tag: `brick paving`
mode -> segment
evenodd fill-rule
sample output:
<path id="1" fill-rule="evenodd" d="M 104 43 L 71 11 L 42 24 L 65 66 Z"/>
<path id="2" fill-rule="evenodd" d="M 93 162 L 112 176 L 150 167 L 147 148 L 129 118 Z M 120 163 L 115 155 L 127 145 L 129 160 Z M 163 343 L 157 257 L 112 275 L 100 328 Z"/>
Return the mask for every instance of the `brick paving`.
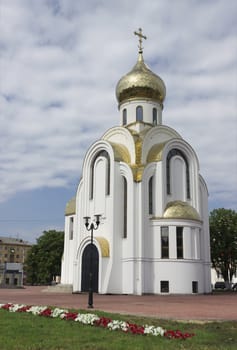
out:
<path id="1" fill-rule="evenodd" d="M 217 321 L 232 320 L 237 321 L 237 292 L 229 293 L 219 293 L 207 295 L 144 295 L 140 296 L 126 295 L 102 295 L 94 294 L 94 311 L 98 310 L 116 313 L 134 315 L 140 315 L 156 317 L 162 319 L 209 321 Z M 46 287 L 33 286 L 35 287 L 28 286 L 23 289 L 0 289 L 0 303 L 12 302 L 13 303 L 21 303 L 31 305 L 44 305 L 87 310 L 88 294 L 55 293 L 51 291 L 47 291 Z"/>

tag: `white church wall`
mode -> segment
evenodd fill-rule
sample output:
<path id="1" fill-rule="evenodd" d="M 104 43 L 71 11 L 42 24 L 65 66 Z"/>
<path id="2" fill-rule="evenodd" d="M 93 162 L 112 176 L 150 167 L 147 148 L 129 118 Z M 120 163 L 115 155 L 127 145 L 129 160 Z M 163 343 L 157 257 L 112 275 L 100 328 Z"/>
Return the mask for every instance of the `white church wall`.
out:
<path id="1" fill-rule="evenodd" d="M 203 268 L 201 262 L 190 260 L 181 260 L 171 259 L 167 260 L 163 259 L 165 260 L 155 262 L 154 265 L 155 282 L 154 283 L 154 293 L 161 294 L 161 281 L 169 281 L 169 293 L 176 294 L 192 294 L 192 281 L 198 282 L 198 293 L 203 293 L 204 291 L 202 277 L 202 272 Z"/>
<path id="2" fill-rule="evenodd" d="M 161 161 L 160 161 L 156 163 L 155 182 L 154 186 L 155 194 L 154 212 L 154 216 L 157 217 L 162 217 L 165 209 L 167 195 L 166 192 L 166 186 L 164 185 L 166 180 L 166 174 L 163 169 L 163 165 Z"/>
<path id="3" fill-rule="evenodd" d="M 125 294 L 134 294 L 134 278 L 135 280 L 134 271 L 134 259 L 128 259 L 124 258 L 122 261 L 122 293 Z"/>
<path id="4" fill-rule="evenodd" d="M 71 268 L 73 264 L 73 243 L 74 243 L 73 239 L 69 239 L 71 238 L 71 218 L 75 219 L 75 215 L 65 216 L 64 242 L 64 251 L 62 263 L 61 282 L 61 283 L 66 284 L 72 284 L 73 282 L 73 269 Z M 75 233 L 73 229 L 73 238 L 75 237 Z"/>
<path id="5" fill-rule="evenodd" d="M 143 293 L 154 293 L 154 283 L 155 279 L 154 274 L 154 264 L 152 260 L 153 259 L 145 259 L 143 262 L 143 284 L 142 289 Z"/>
<path id="6" fill-rule="evenodd" d="M 121 200 L 118 204 L 119 210 L 120 211 L 122 220 L 121 219 L 122 224 L 124 220 L 123 217 L 123 200 L 124 200 L 123 196 L 124 192 L 123 193 L 123 188 L 122 181 L 125 176 L 127 183 L 127 237 L 123 239 L 123 229 L 121 230 L 121 234 L 123 245 L 122 254 L 122 258 L 127 258 L 134 257 L 135 253 L 134 250 L 134 246 L 136 238 L 136 234 L 134 224 L 134 220 L 138 219 L 137 218 L 136 212 L 135 203 L 135 197 L 133 177 L 131 170 L 128 165 L 124 163 L 120 163 L 120 190 Z"/>
<path id="7" fill-rule="evenodd" d="M 209 226 L 208 203 L 208 192 L 207 187 L 205 182 L 201 176 L 199 176 L 199 191 L 200 205 L 201 217 L 203 221 L 203 224 L 202 229 L 200 232 L 201 256 L 204 261 L 204 269 L 203 273 L 204 275 L 204 279 L 205 293 L 210 293 L 211 291 L 211 267 L 210 244 L 210 237 Z"/>
<path id="8" fill-rule="evenodd" d="M 134 268 L 136 256 L 136 245 L 138 238 L 138 233 L 136 227 L 136 222 L 138 218 L 138 214 L 136 206 L 136 195 L 134 185 L 133 176 L 130 168 L 124 163 L 120 163 L 120 168 L 121 180 L 123 175 L 127 181 L 127 236 L 125 237 L 122 236 L 122 249 L 121 253 L 122 257 L 122 287 L 123 293 L 127 293 L 130 294 L 134 293 L 135 283 L 135 272 Z M 121 211 L 123 211 L 123 207 L 120 204 Z M 123 195 L 123 191 L 121 191 L 122 197 Z M 121 204 L 124 202 L 122 198 Z"/>

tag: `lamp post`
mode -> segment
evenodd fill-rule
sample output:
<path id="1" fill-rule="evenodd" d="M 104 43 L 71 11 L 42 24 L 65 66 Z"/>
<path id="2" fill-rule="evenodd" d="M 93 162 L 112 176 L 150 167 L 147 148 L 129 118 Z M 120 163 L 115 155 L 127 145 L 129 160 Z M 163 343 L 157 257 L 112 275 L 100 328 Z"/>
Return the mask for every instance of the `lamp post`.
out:
<path id="1" fill-rule="evenodd" d="M 93 279 L 92 260 L 92 256 L 93 238 L 93 231 L 98 229 L 98 228 L 100 224 L 100 219 L 101 215 L 99 214 L 93 216 L 95 216 L 95 222 L 91 221 L 91 217 L 87 216 L 83 218 L 85 222 L 85 226 L 88 232 L 89 230 L 91 234 L 91 242 L 89 260 L 89 287 L 88 304 L 88 308 L 93 308 L 93 288 L 92 283 Z"/>

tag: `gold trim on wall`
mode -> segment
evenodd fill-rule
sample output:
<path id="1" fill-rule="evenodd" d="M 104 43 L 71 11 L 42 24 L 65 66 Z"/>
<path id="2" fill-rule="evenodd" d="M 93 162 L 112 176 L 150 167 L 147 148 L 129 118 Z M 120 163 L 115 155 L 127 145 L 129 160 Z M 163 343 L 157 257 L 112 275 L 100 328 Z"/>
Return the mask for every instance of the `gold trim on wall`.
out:
<path id="1" fill-rule="evenodd" d="M 99 243 L 102 255 L 102 257 L 110 257 L 110 254 L 109 243 L 107 239 L 103 237 L 94 237 L 97 242 Z"/>

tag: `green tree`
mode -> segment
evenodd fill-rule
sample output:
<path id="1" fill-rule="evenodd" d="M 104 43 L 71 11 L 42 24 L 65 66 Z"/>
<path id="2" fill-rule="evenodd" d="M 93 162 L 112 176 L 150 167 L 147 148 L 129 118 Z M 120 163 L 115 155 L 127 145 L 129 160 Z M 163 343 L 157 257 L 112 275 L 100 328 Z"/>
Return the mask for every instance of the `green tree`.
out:
<path id="1" fill-rule="evenodd" d="M 27 282 L 33 285 L 38 283 L 38 266 L 37 261 L 38 249 L 37 245 L 33 245 L 29 251 L 27 255 L 26 260 L 24 266 L 24 271 L 26 274 L 26 282 Z"/>
<path id="2" fill-rule="evenodd" d="M 211 251 L 211 256 L 212 264 L 215 269 L 217 273 L 221 273 L 223 277 L 227 287 L 231 287 L 231 281 L 233 276 L 236 272 L 237 266 L 237 214 L 234 210 L 221 208 L 220 209 L 216 209 L 211 212 L 209 220 L 210 224 Z"/>
<path id="3" fill-rule="evenodd" d="M 42 236 L 39 237 L 36 244 L 32 246 L 31 250 L 30 250 L 25 263 L 26 281 L 31 284 L 47 284 L 51 282 L 56 275 L 60 275 L 61 271 L 61 260 L 63 252 L 64 242 L 64 232 L 60 231 L 50 230 L 48 231 L 44 231 Z"/>

